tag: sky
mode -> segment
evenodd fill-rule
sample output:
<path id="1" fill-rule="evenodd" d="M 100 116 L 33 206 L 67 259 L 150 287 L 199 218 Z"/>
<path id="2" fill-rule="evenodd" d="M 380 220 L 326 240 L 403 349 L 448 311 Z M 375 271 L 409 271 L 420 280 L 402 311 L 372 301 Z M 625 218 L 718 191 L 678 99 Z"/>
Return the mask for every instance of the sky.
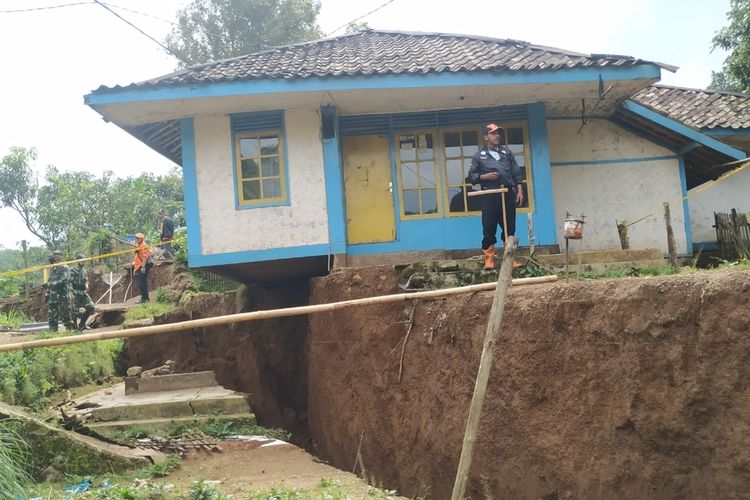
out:
<path id="1" fill-rule="evenodd" d="M 10 146 L 36 147 L 39 156 L 34 166 L 40 177 L 50 164 L 64 171 L 85 170 L 97 176 L 110 169 L 118 177 L 137 176 L 146 171 L 163 176 L 175 165 L 111 123 L 105 123 L 99 115 L 83 104 L 83 96 L 101 85 L 124 85 L 173 72 L 177 61 L 154 42 L 101 6 L 87 0 L 0 0 L 0 158 L 8 154 Z M 704 89 L 710 82 L 711 71 L 719 71 L 727 53 L 718 50 L 711 52 L 711 38 L 726 24 L 730 0 L 633 0 L 607 3 L 600 0 L 527 0 L 519 2 L 391 0 L 322 0 L 318 24 L 326 34 L 385 4 L 385 6 L 362 19 L 374 29 L 454 33 L 514 39 L 585 53 L 623 54 L 680 67 L 675 75 L 663 70 L 661 84 Z M 101 0 L 154 39 L 164 40 L 179 12 L 190 0 Z M 0 246 L 19 249 L 22 238 L 39 244 L 11 209 L 0 209 Z M 83 4 L 56 8 L 49 7 L 79 2 Z M 36 8 L 27 12 L 8 12 Z"/>

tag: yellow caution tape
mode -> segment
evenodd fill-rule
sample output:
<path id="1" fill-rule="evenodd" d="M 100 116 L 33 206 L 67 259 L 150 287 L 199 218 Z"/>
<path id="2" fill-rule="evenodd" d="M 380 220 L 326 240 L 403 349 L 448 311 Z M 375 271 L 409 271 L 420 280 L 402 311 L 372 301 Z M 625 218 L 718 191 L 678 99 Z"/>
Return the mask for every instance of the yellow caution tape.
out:
<path id="1" fill-rule="evenodd" d="M 99 260 L 116 256 L 133 253 L 136 247 L 129 249 L 116 251 L 87 258 L 67 261 L 30 267 L 25 269 L 0 273 L 0 278 L 9 278 L 23 275 L 29 273 L 45 270 L 64 265 L 72 264 L 76 264 L 84 262 Z M 186 236 L 180 236 L 170 240 L 156 243 L 156 246 L 178 242 L 186 239 Z"/>

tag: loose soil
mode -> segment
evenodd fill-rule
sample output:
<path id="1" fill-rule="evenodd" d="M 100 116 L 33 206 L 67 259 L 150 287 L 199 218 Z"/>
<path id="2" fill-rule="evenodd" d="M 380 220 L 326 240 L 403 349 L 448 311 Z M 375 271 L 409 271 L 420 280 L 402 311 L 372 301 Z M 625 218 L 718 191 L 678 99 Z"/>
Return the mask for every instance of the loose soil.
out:
<path id="1" fill-rule="evenodd" d="M 665 277 L 566 282 L 515 288 L 509 293 L 478 436 L 467 494 L 473 498 L 704 498 L 748 498 L 750 489 L 750 271 L 724 271 Z M 128 341 L 131 363 L 153 368 L 169 358 L 179 361 L 181 369 L 215 370 L 220 384 L 247 393 L 261 425 L 282 425 L 292 430 L 298 442 L 339 468 L 351 470 L 361 440 L 362 462 L 373 482 L 409 496 L 450 497 L 493 293 L 485 292 L 436 300 L 352 308 L 314 316 L 242 324 Z M 210 298 L 165 321 L 211 316 L 228 312 L 327 302 L 401 292 L 398 273 L 391 267 L 338 270 L 306 283 L 285 283 L 270 289 L 257 289 L 237 307 L 234 297 Z"/>
<path id="2" fill-rule="evenodd" d="M 199 479 L 218 482 L 217 486 L 224 494 L 231 494 L 238 498 L 247 498 L 249 492 L 273 488 L 286 489 L 292 488 L 313 489 L 323 478 L 338 482 L 349 498 L 373 498 L 368 493 L 368 485 L 354 475 L 317 461 L 313 456 L 293 445 L 286 443 L 269 445 L 269 442 L 249 441 L 222 441 L 221 446 L 223 451 L 219 453 L 200 452 L 186 455 L 180 467 L 168 476 L 154 482 L 165 484 L 172 483 L 186 492 L 190 484 Z"/>

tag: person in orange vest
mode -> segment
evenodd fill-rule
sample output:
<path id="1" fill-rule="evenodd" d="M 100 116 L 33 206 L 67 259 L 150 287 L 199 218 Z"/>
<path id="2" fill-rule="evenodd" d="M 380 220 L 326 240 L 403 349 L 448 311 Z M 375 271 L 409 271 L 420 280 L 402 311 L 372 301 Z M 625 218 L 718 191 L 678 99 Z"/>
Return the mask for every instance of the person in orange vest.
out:
<path id="1" fill-rule="evenodd" d="M 133 271 L 138 281 L 141 297 L 138 303 L 145 303 L 149 302 L 149 296 L 147 280 L 148 273 L 153 265 L 150 248 L 144 241 L 144 235 L 141 233 L 135 233 L 135 239 L 136 247 L 134 259 L 134 264 Z"/>

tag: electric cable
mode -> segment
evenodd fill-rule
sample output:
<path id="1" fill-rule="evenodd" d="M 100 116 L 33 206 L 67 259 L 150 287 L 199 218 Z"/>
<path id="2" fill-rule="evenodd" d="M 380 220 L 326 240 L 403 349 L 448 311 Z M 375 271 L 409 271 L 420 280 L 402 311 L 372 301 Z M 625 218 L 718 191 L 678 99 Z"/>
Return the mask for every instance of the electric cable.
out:
<path id="1" fill-rule="evenodd" d="M 364 18 L 380 10 L 390 4 L 396 0 L 389 0 L 384 3 L 371 11 L 358 17 L 353 20 L 341 25 L 335 29 L 324 35 L 324 37 L 327 37 L 338 31 L 343 28 Z"/>

